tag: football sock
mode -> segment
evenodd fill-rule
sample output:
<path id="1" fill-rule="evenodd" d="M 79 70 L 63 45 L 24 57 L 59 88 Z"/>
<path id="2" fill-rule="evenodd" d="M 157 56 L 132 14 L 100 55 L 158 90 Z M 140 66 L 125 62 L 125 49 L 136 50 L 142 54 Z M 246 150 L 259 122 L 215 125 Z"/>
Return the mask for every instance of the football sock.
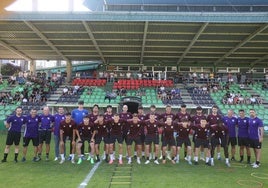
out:
<path id="1" fill-rule="evenodd" d="M 251 156 L 247 156 L 247 161 L 250 162 Z"/>
<path id="2" fill-rule="evenodd" d="M 242 154 L 240 157 L 240 161 L 243 161 L 244 156 Z"/>
<path id="3" fill-rule="evenodd" d="M 15 159 L 16 161 L 18 157 L 18 153 L 15 153 Z"/>
<path id="4" fill-rule="evenodd" d="M 206 163 L 210 162 L 209 161 L 209 157 L 206 157 Z M 214 158 L 211 158 L 211 162 L 213 163 L 214 162 Z"/>
<path id="5" fill-rule="evenodd" d="M 166 156 L 163 156 L 163 160 L 167 159 L 166 158 Z"/>
<path id="6" fill-rule="evenodd" d="M 64 154 L 60 154 L 62 160 L 64 160 Z"/>
<path id="7" fill-rule="evenodd" d="M 7 159 L 8 153 L 4 153 L 4 160 L 6 160 Z"/>
<path id="8" fill-rule="evenodd" d="M 122 154 L 119 154 L 119 160 L 122 160 Z"/>

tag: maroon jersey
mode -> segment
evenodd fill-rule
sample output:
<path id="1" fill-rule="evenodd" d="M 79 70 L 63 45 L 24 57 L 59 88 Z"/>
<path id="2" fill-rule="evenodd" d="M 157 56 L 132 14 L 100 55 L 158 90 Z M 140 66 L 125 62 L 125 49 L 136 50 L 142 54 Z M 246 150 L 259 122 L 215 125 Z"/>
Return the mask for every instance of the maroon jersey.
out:
<path id="1" fill-rule="evenodd" d="M 133 121 L 129 121 L 125 124 L 128 124 L 128 129 L 129 127 L 127 134 L 129 139 L 130 138 L 136 138 L 140 136 L 142 132 L 143 127 L 143 123 L 140 121 L 136 123 L 133 122 Z"/>
<path id="2" fill-rule="evenodd" d="M 178 121 L 179 122 L 183 121 L 181 120 L 184 119 L 188 119 L 186 120 L 191 121 L 191 117 L 189 113 L 188 112 L 184 113 L 178 112 L 176 116 L 176 118 Z"/>
<path id="3" fill-rule="evenodd" d="M 208 125 L 204 126 L 206 127 L 201 127 L 201 125 L 199 124 L 197 125 L 196 125 L 193 127 L 192 127 L 195 132 L 195 136 L 196 138 L 206 140 L 208 138 L 210 130 L 210 126 Z"/>
<path id="4" fill-rule="evenodd" d="M 165 113 L 161 115 L 161 119 L 163 119 L 164 123 L 169 115 L 172 119 L 173 120 L 177 119 L 176 118 L 176 115 L 172 113 Z"/>
<path id="5" fill-rule="evenodd" d="M 223 120 L 222 119 L 221 115 L 218 114 L 216 115 L 211 114 L 207 116 L 207 121 L 210 126 L 218 123 L 219 120 Z"/>
<path id="6" fill-rule="evenodd" d="M 161 118 L 161 115 L 157 113 L 153 114 L 155 115 L 155 119 L 158 120 L 162 119 Z M 152 113 L 148 113 L 147 115 L 146 113 L 146 119 L 145 117 L 146 120 L 150 119 L 150 114 Z"/>
<path id="7" fill-rule="evenodd" d="M 144 121 L 146 119 L 146 115 L 144 114 L 138 114 L 138 116 L 139 120 Z"/>
<path id="8" fill-rule="evenodd" d="M 109 132 L 108 123 L 106 121 L 102 121 L 104 122 L 102 123 L 99 122 L 94 124 L 94 128 L 96 131 L 96 132 L 95 136 L 99 138 L 100 137 L 107 137 Z"/>
<path id="9" fill-rule="evenodd" d="M 176 132 L 177 128 L 178 125 L 175 123 L 170 124 L 172 125 L 167 125 L 165 122 L 162 127 L 163 129 L 162 133 L 162 137 L 165 141 L 172 140 L 170 139 L 174 138 L 174 132 Z"/>
<path id="10" fill-rule="evenodd" d="M 105 121 L 109 121 L 112 120 L 113 114 L 111 113 L 112 114 L 108 114 L 107 111 L 104 115 L 104 119 Z"/>
<path id="11" fill-rule="evenodd" d="M 126 121 L 120 119 L 119 122 L 115 123 L 112 119 L 112 121 L 108 121 L 110 135 L 120 136 L 122 135 L 123 127 L 124 126 L 125 126 Z"/>
<path id="12" fill-rule="evenodd" d="M 72 120 L 69 122 L 68 123 L 64 120 L 60 122 L 60 130 L 64 132 L 63 133 L 64 136 L 73 137 L 73 130 L 77 129 L 76 128 L 76 123 Z"/>
<path id="13" fill-rule="evenodd" d="M 119 114 L 120 119 L 127 121 L 128 119 L 132 119 L 133 116 L 132 115 L 130 112 L 124 113 L 123 112 Z M 126 135 L 128 131 L 129 127 L 128 128 L 128 124 L 124 124 L 123 129 L 122 127 L 123 135 Z"/>
<path id="14" fill-rule="evenodd" d="M 225 126 L 220 126 L 214 125 L 216 126 L 211 126 L 211 135 L 215 138 L 221 138 L 225 137 L 228 133 L 228 128 Z"/>
<path id="15" fill-rule="evenodd" d="M 194 114 L 196 115 L 192 116 L 191 121 L 194 125 L 199 125 L 201 120 L 201 119 L 205 118 L 206 120 L 206 116 L 203 114 L 199 114 L 201 115 Z"/>
<path id="16" fill-rule="evenodd" d="M 120 119 L 129 120 L 127 119 L 132 119 L 132 114 L 130 112 L 124 113 L 123 112 L 119 114 Z"/>
<path id="17" fill-rule="evenodd" d="M 181 139 L 185 139 L 189 137 L 189 134 L 191 130 L 192 127 L 193 126 L 189 125 L 185 128 L 183 127 L 181 123 L 179 123 L 177 127 L 178 138 Z"/>
<path id="18" fill-rule="evenodd" d="M 78 127 L 77 129 L 81 138 L 91 138 L 94 131 L 94 125 L 93 123 L 89 123 L 89 125 L 85 125 L 84 123 L 81 123 Z"/>
<path id="19" fill-rule="evenodd" d="M 90 122 L 94 123 L 95 121 L 96 119 L 97 121 L 98 115 L 99 114 L 93 115 L 95 114 L 90 114 L 89 116 Z"/>
<path id="20" fill-rule="evenodd" d="M 145 132 L 147 136 L 151 136 L 151 137 L 156 136 L 160 133 L 158 133 L 158 128 L 162 126 L 161 125 L 159 122 L 155 121 L 154 122 L 146 121 L 144 124 Z"/>

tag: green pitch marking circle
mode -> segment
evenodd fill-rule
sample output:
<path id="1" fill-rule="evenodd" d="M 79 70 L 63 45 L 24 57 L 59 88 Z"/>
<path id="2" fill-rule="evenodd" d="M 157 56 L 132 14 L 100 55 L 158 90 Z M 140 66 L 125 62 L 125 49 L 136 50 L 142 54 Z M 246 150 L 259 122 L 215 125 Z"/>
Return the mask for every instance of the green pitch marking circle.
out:
<path id="1" fill-rule="evenodd" d="M 263 187 L 263 183 L 258 181 L 252 180 L 244 180 L 240 179 L 242 180 L 237 180 L 237 184 L 241 186 L 253 188 L 261 188 Z"/>
<path id="2" fill-rule="evenodd" d="M 255 173 L 251 173 L 251 176 L 261 179 L 263 179 L 268 180 L 268 174 L 266 173 L 257 173 L 253 172 Z"/>

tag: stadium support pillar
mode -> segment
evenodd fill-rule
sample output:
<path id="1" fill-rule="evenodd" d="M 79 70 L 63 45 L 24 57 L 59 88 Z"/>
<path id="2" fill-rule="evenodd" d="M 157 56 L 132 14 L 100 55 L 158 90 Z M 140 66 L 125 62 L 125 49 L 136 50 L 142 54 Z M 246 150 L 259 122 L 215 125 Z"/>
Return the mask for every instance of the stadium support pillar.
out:
<path id="1" fill-rule="evenodd" d="M 30 73 L 34 75 L 36 75 L 36 62 L 35 61 L 32 61 L 28 62 L 30 65 Z"/>
<path id="2" fill-rule="evenodd" d="M 67 82 L 70 83 L 71 82 L 72 72 L 72 62 L 71 61 L 67 61 L 66 64 L 66 68 L 67 78 Z"/>

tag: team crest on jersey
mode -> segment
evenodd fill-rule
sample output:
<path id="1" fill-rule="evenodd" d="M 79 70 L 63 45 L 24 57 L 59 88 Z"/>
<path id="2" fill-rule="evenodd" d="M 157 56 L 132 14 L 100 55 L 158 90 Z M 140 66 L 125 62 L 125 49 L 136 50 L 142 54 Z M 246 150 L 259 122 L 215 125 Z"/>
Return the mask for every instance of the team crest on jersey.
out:
<path id="1" fill-rule="evenodd" d="M 153 126 L 156 127 L 156 125 Z"/>
<path id="2" fill-rule="evenodd" d="M 173 126 L 171 126 L 171 129 L 173 129 Z"/>
<path id="3" fill-rule="evenodd" d="M 73 125 L 69 125 L 70 129 L 72 126 Z"/>
<path id="4" fill-rule="evenodd" d="M 232 119 L 232 123 L 233 122 L 236 120 Z"/>
<path id="5" fill-rule="evenodd" d="M 137 127 L 140 127 L 140 124 L 137 124 Z"/>
<path id="6" fill-rule="evenodd" d="M 23 121 L 23 118 L 21 118 L 21 121 Z"/>
<path id="7" fill-rule="evenodd" d="M 244 123 L 246 123 L 246 120 L 244 120 Z"/>
<path id="8" fill-rule="evenodd" d="M 254 125 L 256 122 L 254 119 L 253 121 Z"/>
<path id="9" fill-rule="evenodd" d="M 92 129 L 90 128 L 92 127 L 88 127 L 88 130 Z"/>

